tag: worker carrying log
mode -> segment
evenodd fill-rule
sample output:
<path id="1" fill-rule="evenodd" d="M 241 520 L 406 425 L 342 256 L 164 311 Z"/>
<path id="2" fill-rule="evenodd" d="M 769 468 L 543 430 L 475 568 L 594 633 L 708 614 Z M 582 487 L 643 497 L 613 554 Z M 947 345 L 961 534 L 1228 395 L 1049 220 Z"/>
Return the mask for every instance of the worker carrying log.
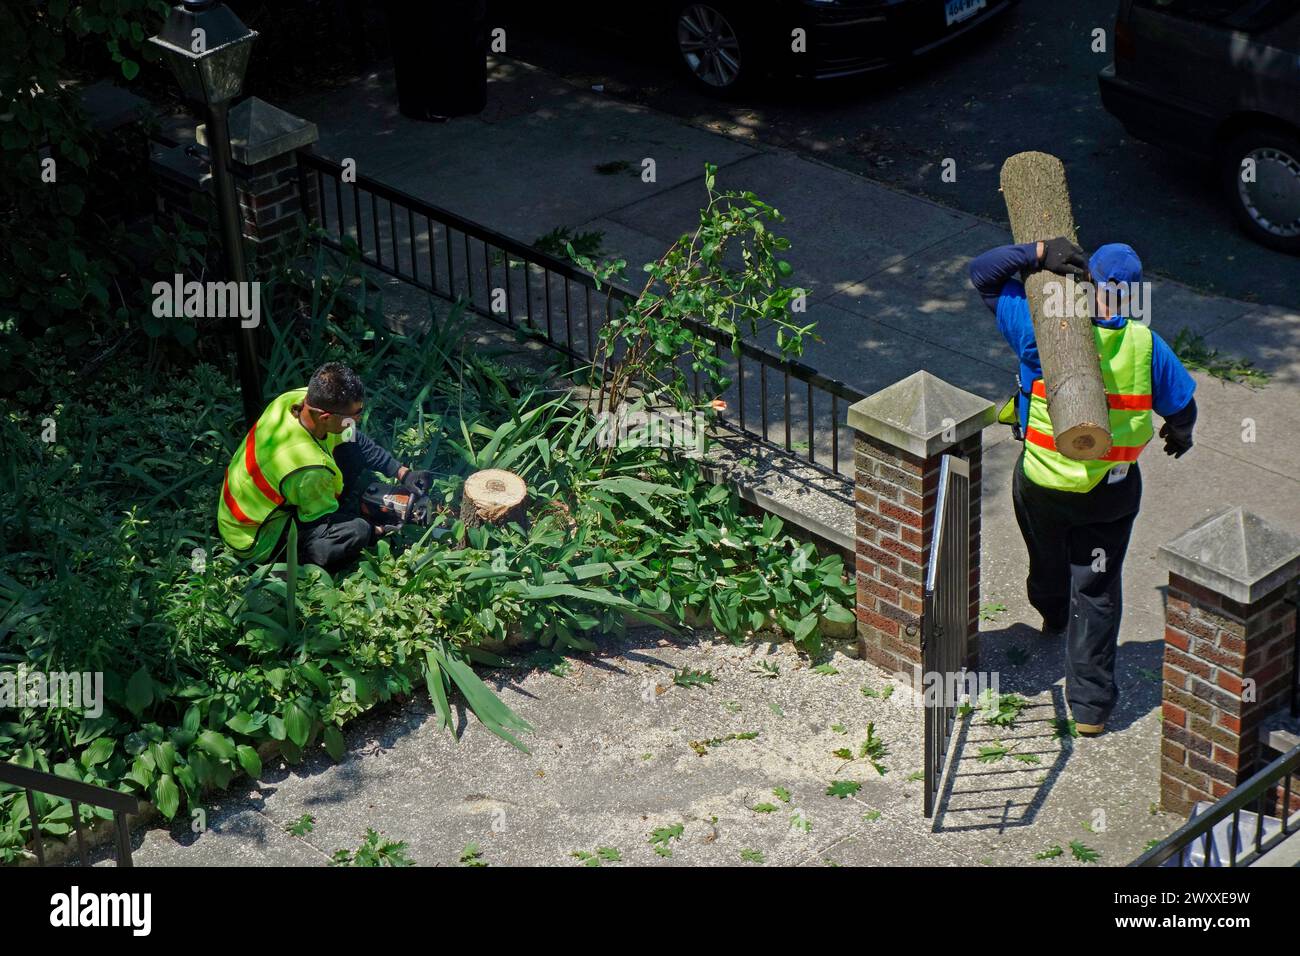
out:
<path id="1" fill-rule="evenodd" d="M 298 559 L 333 572 L 347 566 L 368 546 L 400 527 L 405 520 L 427 523 L 428 509 L 419 511 L 431 483 L 430 473 L 410 469 L 356 427 L 364 408 L 364 386 L 355 372 L 345 364 L 330 362 L 315 370 L 306 387 L 288 391 L 272 401 L 239 445 L 227 469 L 218 508 L 218 526 L 222 539 L 239 557 L 255 561 L 268 561 L 285 547 L 291 517 L 299 522 Z M 397 480 L 397 486 L 369 482 L 368 474 L 376 472 Z"/>
<path id="2" fill-rule="evenodd" d="M 999 330 L 1020 360 L 1016 416 L 1025 444 L 1013 475 L 1013 506 L 1029 555 L 1027 586 L 1029 601 L 1042 616 L 1043 637 L 1066 637 L 1067 701 L 1080 734 L 1100 734 L 1117 700 L 1114 667 L 1122 604 L 1121 570 L 1143 489 L 1137 458 L 1154 434 L 1152 411 L 1165 419 L 1160 431 L 1165 453 L 1178 458 L 1190 449 L 1196 416 L 1195 383 L 1172 350 L 1150 327 L 1129 318 L 1131 293 L 1142 281 L 1142 265 L 1134 249 L 1124 244 L 1103 244 L 1090 258 L 1066 236 L 997 247 L 977 257 L 969 267 L 972 282 L 996 317 Z M 1092 341 L 1108 408 L 1109 448 L 1100 458 L 1085 460 L 1063 454 L 1055 445 L 1048 396 L 1056 394 L 1040 363 L 1040 343 L 1025 284 L 1045 273 L 1092 282 L 1096 289 L 1091 320 Z M 1039 329 L 1050 335 L 1066 323 L 1039 317 Z"/>

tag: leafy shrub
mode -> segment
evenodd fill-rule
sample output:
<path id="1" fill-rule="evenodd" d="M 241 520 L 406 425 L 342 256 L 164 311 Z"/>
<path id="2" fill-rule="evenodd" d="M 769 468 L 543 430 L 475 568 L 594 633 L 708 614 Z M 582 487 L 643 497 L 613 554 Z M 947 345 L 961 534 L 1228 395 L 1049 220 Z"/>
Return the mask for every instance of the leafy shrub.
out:
<path id="1" fill-rule="evenodd" d="M 0 758 L 140 794 L 169 818 L 243 773 L 260 774 L 259 747 L 272 742 L 291 763 L 319 743 L 337 760 L 345 754 L 341 726 L 378 703 L 425 688 L 442 727 L 453 729 L 450 701 L 457 691 L 488 729 L 519 746 L 528 725 L 487 688 L 470 664 L 504 664 L 490 649 L 519 633 L 547 648 L 589 650 L 634 619 L 674 628 L 704 619 L 736 641 L 763 627 L 779 627 L 812 651 L 821 619 L 848 620 L 851 593 L 838 556 L 821 558 L 783 532 L 779 519 L 745 515 L 735 493 L 706 481 L 697 462 L 670 460 L 654 447 L 599 448 L 600 423 L 546 377 L 511 367 L 500 352 L 468 347 L 459 309 L 411 335 L 390 332 L 357 263 L 319 253 L 313 263 L 287 262 L 268 285 L 281 310 L 268 367 L 268 395 L 300 385 L 323 360 L 350 362 L 369 384 L 364 429 L 439 475 L 434 495 L 448 507 L 456 500 L 465 475 L 483 467 L 510 468 L 529 481 L 533 502 L 528 526 L 468 529 L 445 513 L 431 529 L 378 543 L 351 572 L 334 579 L 316 567 L 240 565 L 218 541 L 213 523 L 222 474 L 240 434 L 240 402 L 229 373 L 200 362 L 177 375 L 128 359 L 107 370 L 98 386 L 78 401 L 54 405 L 58 389 L 29 388 L 0 418 L 5 460 L 0 482 L 0 669 L 103 671 L 106 710 L 94 720 L 70 709 L 28 707 L 0 726 Z M 0 855 L 19 855 L 29 827 L 21 794 L 0 794 Z M 67 833 L 70 807 L 42 797 L 39 825 L 50 835 Z"/>

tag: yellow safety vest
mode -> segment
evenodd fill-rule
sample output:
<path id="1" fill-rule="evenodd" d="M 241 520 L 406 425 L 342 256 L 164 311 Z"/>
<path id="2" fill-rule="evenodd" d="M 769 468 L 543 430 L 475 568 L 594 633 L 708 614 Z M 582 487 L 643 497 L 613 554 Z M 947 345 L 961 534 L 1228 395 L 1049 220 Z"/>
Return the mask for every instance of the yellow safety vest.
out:
<path id="1" fill-rule="evenodd" d="M 218 525 L 222 540 L 242 558 L 260 550 L 258 544 L 276 542 L 294 508 L 282 495 L 282 484 L 288 476 L 305 468 L 325 467 L 333 474 L 335 497 L 342 493 L 343 477 L 332 452 L 343 439 L 341 434 L 328 434 L 324 439 L 316 440 L 293 415 L 292 407 L 305 401 L 306 387 L 283 393 L 272 401 L 249 432 L 227 468 L 218 510 Z"/>
<path id="2" fill-rule="evenodd" d="M 1113 441 L 1111 451 L 1101 459 L 1081 462 L 1067 457 L 1057 450 L 1053 439 L 1045 386 L 1041 377 L 1032 383 L 1023 465 L 1026 478 L 1043 487 L 1082 493 L 1095 488 L 1115 465 L 1136 461 L 1154 434 L 1152 419 L 1152 368 L 1153 340 L 1150 328 L 1129 320 L 1119 328 L 1093 327 L 1109 409 L 1109 423 Z"/>

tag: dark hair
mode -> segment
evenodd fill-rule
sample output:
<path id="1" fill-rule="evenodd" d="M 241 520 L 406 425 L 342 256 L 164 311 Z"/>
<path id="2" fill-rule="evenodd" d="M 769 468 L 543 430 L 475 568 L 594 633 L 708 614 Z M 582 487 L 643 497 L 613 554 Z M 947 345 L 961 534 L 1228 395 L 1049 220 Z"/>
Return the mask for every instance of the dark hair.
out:
<path id="1" fill-rule="evenodd" d="M 312 406 L 336 414 L 346 414 L 354 404 L 362 400 L 364 395 L 364 388 L 359 376 L 349 367 L 339 362 L 330 362 L 319 367 L 312 376 L 308 384 L 306 402 Z"/>

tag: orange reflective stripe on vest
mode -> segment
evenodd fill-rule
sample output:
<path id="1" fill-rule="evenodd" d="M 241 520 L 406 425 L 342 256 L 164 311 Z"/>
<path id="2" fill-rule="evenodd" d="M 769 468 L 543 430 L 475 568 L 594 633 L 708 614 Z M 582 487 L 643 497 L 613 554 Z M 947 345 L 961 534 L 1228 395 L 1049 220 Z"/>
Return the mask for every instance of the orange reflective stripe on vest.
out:
<path id="1" fill-rule="evenodd" d="M 1132 411 L 1152 410 L 1152 396 L 1148 394 L 1119 394 L 1107 393 L 1108 408 L 1117 410 Z M 1044 380 L 1036 379 L 1032 387 L 1032 394 L 1046 400 L 1047 396 Z"/>
<path id="2" fill-rule="evenodd" d="M 229 481 L 228 476 L 223 481 L 223 499 L 227 507 L 236 520 L 243 524 L 250 525 L 256 525 L 260 523 L 253 519 L 249 518 L 239 505 L 229 488 Z"/>
<path id="3" fill-rule="evenodd" d="M 1097 459 L 1099 461 L 1118 462 L 1132 462 L 1138 459 L 1145 446 L 1113 446 L 1107 454 Z M 1040 447 L 1053 451 L 1057 451 L 1053 437 L 1044 433 L 1033 427 L 1028 427 L 1025 433 L 1026 440 Z"/>
<path id="4" fill-rule="evenodd" d="M 256 422 L 249 431 L 246 438 L 244 459 L 245 467 L 257 488 L 271 501 L 277 506 L 284 503 L 284 498 L 268 481 L 257 461 L 255 449 L 255 434 L 257 426 Z"/>

